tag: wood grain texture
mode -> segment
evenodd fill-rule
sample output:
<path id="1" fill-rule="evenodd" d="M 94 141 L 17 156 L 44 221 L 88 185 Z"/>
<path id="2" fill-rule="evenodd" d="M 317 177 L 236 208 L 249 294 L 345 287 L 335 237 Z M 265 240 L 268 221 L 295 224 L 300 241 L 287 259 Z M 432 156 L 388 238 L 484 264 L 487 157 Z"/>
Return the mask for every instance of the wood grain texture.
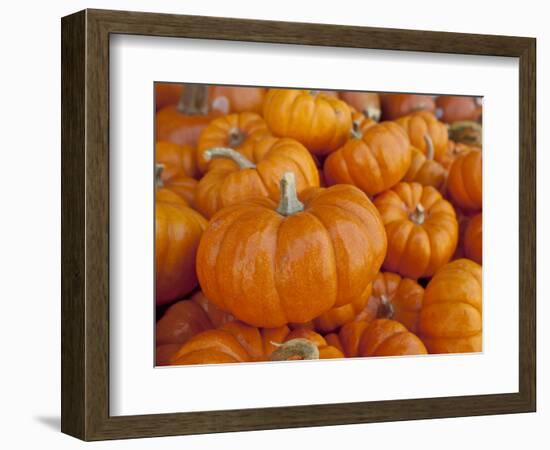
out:
<path id="1" fill-rule="evenodd" d="M 62 366 L 62 431 L 85 440 L 110 439 L 358 423 L 535 411 L 536 401 L 535 276 L 535 168 L 535 40 L 528 38 L 308 24 L 112 11 L 88 10 L 63 18 L 62 23 Z M 311 45 L 520 57 L 520 315 L 519 392 L 507 394 L 338 404 L 205 412 L 113 417 L 109 416 L 109 77 L 109 33 Z"/>

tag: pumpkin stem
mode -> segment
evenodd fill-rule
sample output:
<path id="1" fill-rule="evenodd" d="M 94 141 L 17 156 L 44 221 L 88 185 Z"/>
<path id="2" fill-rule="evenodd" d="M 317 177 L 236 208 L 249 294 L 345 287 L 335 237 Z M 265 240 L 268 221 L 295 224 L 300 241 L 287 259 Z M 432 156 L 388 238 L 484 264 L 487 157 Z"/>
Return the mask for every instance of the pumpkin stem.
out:
<path id="1" fill-rule="evenodd" d="M 165 168 L 164 164 L 156 163 L 155 166 L 155 185 L 157 188 L 161 188 L 165 185 L 161 177 L 162 173 Z"/>
<path id="2" fill-rule="evenodd" d="M 309 90 L 310 95 L 314 96 L 318 94 L 319 94 L 320 91 L 318 90 Z"/>
<path id="3" fill-rule="evenodd" d="M 417 204 L 415 210 L 411 213 L 409 217 L 411 221 L 418 225 L 422 225 L 424 223 L 425 219 L 425 210 L 422 204 L 418 203 L 420 204 Z"/>
<path id="4" fill-rule="evenodd" d="M 237 128 L 232 128 L 229 133 L 229 147 L 235 148 L 241 145 L 244 141 L 246 137 L 247 136 L 243 133 Z"/>
<path id="5" fill-rule="evenodd" d="M 377 310 L 377 318 L 382 318 L 393 319 L 395 313 L 395 309 L 393 305 L 385 295 L 381 295 L 380 298 L 380 304 Z"/>
<path id="6" fill-rule="evenodd" d="M 209 113 L 208 98 L 208 85 L 193 84 L 189 84 L 185 86 L 176 109 L 183 114 L 190 115 L 205 115 Z"/>
<path id="7" fill-rule="evenodd" d="M 378 108 L 372 106 L 372 105 L 367 107 L 363 110 L 363 114 L 370 119 L 375 121 L 377 122 L 380 120 L 381 116 L 381 110 Z"/>
<path id="8" fill-rule="evenodd" d="M 278 207 L 276 211 L 284 216 L 288 216 L 304 210 L 304 206 L 297 196 L 295 176 L 293 172 L 285 172 L 280 182 L 281 198 Z"/>
<path id="9" fill-rule="evenodd" d="M 360 139 L 364 136 L 363 135 L 360 129 L 360 125 L 358 120 L 353 120 L 352 123 L 352 127 L 350 135 L 351 135 L 351 138 L 356 139 Z"/>
<path id="10" fill-rule="evenodd" d="M 319 350 L 316 344 L 309 340 L 304 338 L 295 338 L 297 339 L 292 339 L 284 343 L 280 344 L 273 342 L 271 343 L 277 347 L 278 347 L 270 356 L 271 361 L 303 360 L 312 360 L 319 359 Z"/>
<path id="11" fill-rule="evenodd" d="M 426 146 L 426 157 L 429 161 L 434 159 L 434 149 L 433 142 L 431 138 L 427 133 L 423 136 Z"/>
<path id="12" fill-rule="evenodd" d="M 213 158 L 227 158 L 233 161 L 238 165 L 240 169 L 247 169 L 256 168 L 255 164 L 248 160 L 245 156 L 231 148 L 219 147 L 216 147 L 205 150 L 203 154 L 206 161 L 209 161 Z"/>

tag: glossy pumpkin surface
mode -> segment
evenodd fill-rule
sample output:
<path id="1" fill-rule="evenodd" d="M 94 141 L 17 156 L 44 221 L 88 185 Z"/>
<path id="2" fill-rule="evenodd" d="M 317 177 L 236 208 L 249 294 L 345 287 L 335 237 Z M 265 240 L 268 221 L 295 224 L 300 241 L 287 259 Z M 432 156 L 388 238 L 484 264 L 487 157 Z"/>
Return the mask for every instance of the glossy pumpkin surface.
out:
<path id="1" fill-rule="evenodd" d="M 454 204 L 463 209 L 470 211 L 479 211 L 482 207 L 482 151 L 471 151 L 460 156 L 454 161 L 449 171 L 447 186 L 448 192 Z"/>
<path id="2" fill-rule="evenodd" d="M 458 225 L 455 212 L 451 204 L 443 198 L 439 191 L 430 186 L 423 186 L 418 183 L 406 183 L 402 182 L 390 190 L 383 193 L 376 197 L 374 202 L 380 213 L 385 226 L 388 240 L 388 249 L 383 267 L 386 271 L 396 272 L 403 276 L 414 279 L 432 276 L 438 269 L 449 261 L 455 250 L 458 238 Z"/>
<path id="3" fill-rule="evenodd" d="M 403 127 L 410 139 L 410 143 L 426 155 L 428 154 L 428 141 L 432 143 L 434 155 L 433 159 L 440 162 L 448 150 L 448 131 L 445 124 L 437 120 L 435 116 L 430 112 L 426 111 L 420 111 L 412 113 L 397 120 L 396 123 Z M 427 141 L 426 137 L 431 140 Z"/>

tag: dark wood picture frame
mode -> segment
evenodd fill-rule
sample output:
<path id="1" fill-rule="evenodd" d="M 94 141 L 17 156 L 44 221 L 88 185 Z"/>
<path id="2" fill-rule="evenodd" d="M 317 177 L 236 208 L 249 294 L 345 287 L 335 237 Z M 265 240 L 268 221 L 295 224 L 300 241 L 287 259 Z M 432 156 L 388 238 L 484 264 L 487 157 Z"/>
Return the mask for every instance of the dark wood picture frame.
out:
<path id="1" fill-rule="evenodd" d="M 280 22 L 98 10 L 86 10 L 62 18 L 62 274 L 62 431 L 84 440 L 128 438 L 268 429 L 525 412 L 535 411 L 536 405 L 536 248 L 536 116 L 536 40 L 531 38 Z M 519 389 L 517 393 L 283 407 L 254 409 L 131 416 L 109 416 L 109 38 L 110 34 L 124 34 L 343 47 L 514 57 L 519 58 L 520 165 L 519 238 L 520 242 L 519 275 Z"/>

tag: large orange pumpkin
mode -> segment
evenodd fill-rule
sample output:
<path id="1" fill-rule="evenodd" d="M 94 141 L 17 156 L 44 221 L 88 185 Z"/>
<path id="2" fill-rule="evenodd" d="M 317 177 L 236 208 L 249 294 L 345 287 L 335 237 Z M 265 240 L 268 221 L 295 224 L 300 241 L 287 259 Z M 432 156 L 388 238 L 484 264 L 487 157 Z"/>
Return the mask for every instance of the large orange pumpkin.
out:
<path id="1" fill-rule="evenodd" d="M 380 96 L 382 111 L 382 116 L 383 120 L 395 120 L 414 112 L 419 111 L 428 111 L 433 112 L 435 109 L 435 102 L 432 96 L 427 95 L 407 94 L 381 94 Z"/>
<path id="2" fill-rule="evenodd" d="M 207 225 L 207 221 L 199 213 L 188 207 L 185 200 L 175 193 L 165 188 L 157 188 L 156 193 L 155 218 L 155 246 L 156 268 L 156 304 L 161 305 L 182 298 L 197 286 L 197 280 L 195 268 L 195 259 L 197 250 L 202 233 Z"/>
<path id="3" fill-rule="evenodd" d="M 381 111 L 380 98 L 378 93 L 366 92 L 343 91 L 339 93 L 339 97 L 350 106 L 371 120 L 378 122 L 381 117 Z"/>
<path id="4" fill-rule="evenodd" d="M 411 144 L 420 150 L 426 155 L 428 151 L 429 142 L 433 147 L 435 161 L 441 161 L 448 149 L 448 131 L 445 124 L 437 120 L 435 116 L 430 112 L 426 111 L 419 111 L 398 119 L 396 123 L 403 127 L 410 139 Z M 427 141 L 426 135 L 431 140 Z"/>
<path id="5" fill-rule="evenodd" d="M 250 158 L 232 149 L 221 147 L 205 150 L 206 161 L 216 157 L 216 164 L 212 164 L 210 169 L 197 185 L 195 207 L 206 217 L 210 219 L 219 209 L 256 197 L 268 197 L 275 201 L 280 197 L 279 182 L 284 173 L 290 171 L 296 174 L 296 187 L 298 192 L 310 187 L 319 187 L 319 174 L 314 161 L 307 149 L 293 139 L 284 138 L 266 137 L 247 146 L 242 152 L 248 154 Z"/>
<path id="6" fill-rule="evenodd" d="M 238 149 L 246 143 L 250 143 L 263 138 L 269 135 L 267 127 L 263 119 L 258 114 L 247 112 L 236 114 L 231 114 L 217 118 L 210 123 L 202 132 L 200 136 L 197 148 L 197 161 L 198 167 L 201 173 L 205 173 L 209 167 L 209 163 L 204 156 L 204 152 L 209 149 L 221 147 L 226 148 Z"/>
<path id="7" fill-rule="evenodd" d="M 314 332 L 305 330 L 298 330 L 291 332 L 287 326 L 267 329 L 261 329 L 247 325 L 241 322 L 235 321 L 226 324 L 217 329 L 209 330 L 195 335 L 174 354 L 170 364 L 177 365 L 249 362 L 272 360 L 274 361 L 300 359 L 342 358 L 343 354 L 337 349 L 328 345 L 323 337 Z"/>
<path id="8" fill-rule="evenodd" d="M 467 120 L 476 121 L 482 116 L 481 97 L 442 95 L 444 96 L 438 96 L 435 101 L 440 120 L 446 123 L 450 123 Z"/>
<path id="9" fill-rule="evenodd" d="M 471 259 L 479 264 L 482 264 L 482 215 L 480 212 L 469 220 L 465 230 L 463 246 L 464 253 L 467 258 Z"/>
<path id="10" fill-rule="evenodd" d="M 376 197 L 374 202 L 380 213 L 385 226 L 388 239 L 388 248 L 384 266 L 385 270 L 398 273 L 403 276 L 415 279 L 432 275 L 451 258 L 456 247 L 458 238 L 458 225 L 455 212 L 451 204 L 443 198 L 437 190 L 430 186 L 423 186 L 418 183 L 406 183 L 402 182 L 390 190 L 383 193 Z"/>
<path id="11" fill-rule="evenodd" d="M 353 186 L 340 185 L 329 188 L 311 188 L 304 191 L 298 200 L 293 173 L 286 173 L 281 180 L 281 197 L 279 205 L 269 198 L 259 198 L 221 209 L 211 220 L 201 240 L 197 256 L 197 271 L 201 286 L 207 297 L 223 310 L 231 312 L 238 319 L 255 326 L 276 327 L 291 322 L 302 323 L 307 322 L 333 307 L 350 303 L 363 293 L 378 271 L 385 255 L 387 243 L 382 222 L 376 209 L 363 192 Z"/>
<path id="12" fill-rule="evenodd" d="M 265 120 L 272 133 L 280 137 L 290 137 L 300 142 L 311 152 L 318 155 L 330 153 L 340 147 L 347 140 L 351 126 L 351 112 L 346 103 L 337 98 L 329 96 L 322 92 L 291 89 L 270 89 L 265 98 L 263 111 Z"/>
<path id="13" fill-rule="evenodd" d="M 439 190 L 444 186 L 447 173 L 444 167 L 439 163 L 434 160 L 434 150 L 430 138 L 426 134 L 425 138 L 427 141 L 428 146 L 426 155 L 414 147 L 411 148 L 412 155 L 411 162 L 409 169 L 403 178 L 403 181 L 410 182 L 417 182 L 425 186 L 432 186 Z"/>
<path id="14" fill-rule="evenodd" d="M 207 87 L 203 85 L 186 85 L 182 95 L 181 99 L 177 105 L 168 105 L 157 111 L 156 118 L 156 141 L 169 141 L 178 144 L 196 146 L 200 133 L 210 122 L 213 118 L 218 117 L 220 113 L 209 109 L 208 102 Z"/>
<path id="15" fill-rule="evenodd" d="M 370 321 L 356 321 L 345 324 L 340 330 L 338 334 L 327 335 L 326 340 L 330 345 L 339 349 L 348 357 L 381 356 L 394 356 L 428 354 L 425 346 L 418 336 L 411 332 L 401 323 L 390 319 L 377 319 Z"/>
<path id="16" fill-rule="evenodd" d="M 482 279 L 481 266 L 469 259 L 458 259 L 442 267 L 429 282 L 425 290 L 423 304 L 419 320 L 419 335 L 428 349 L 430 353 L 447 353 L 480 352 L 482 348 Z"/>
<path id="17" fill-rule="evenodd" d="M 411 152 L 409 140 L 402 128 L 392 122 L 385 122 L 368 128 L 363 133 L 359 133 L 348 140 L 344 146 L 327 157 L 324 166 L 324 173 L 326 181 L 329 185 L 341 183 L 350 184 L 357 186 L 368 195 L 374 195 L 388 189 L 400 181 L 407 172 L 411 163 Z"/>
<path id="18" fill-rule="evenodd" d="M 458 157 L 453 163 L 449 171 L 447 183 L 447 189 L 451 199 L 456 206 L 469 211 L 478 211 L 482 209 L 482 152 L 478 151 L 471 151 Z"/>

